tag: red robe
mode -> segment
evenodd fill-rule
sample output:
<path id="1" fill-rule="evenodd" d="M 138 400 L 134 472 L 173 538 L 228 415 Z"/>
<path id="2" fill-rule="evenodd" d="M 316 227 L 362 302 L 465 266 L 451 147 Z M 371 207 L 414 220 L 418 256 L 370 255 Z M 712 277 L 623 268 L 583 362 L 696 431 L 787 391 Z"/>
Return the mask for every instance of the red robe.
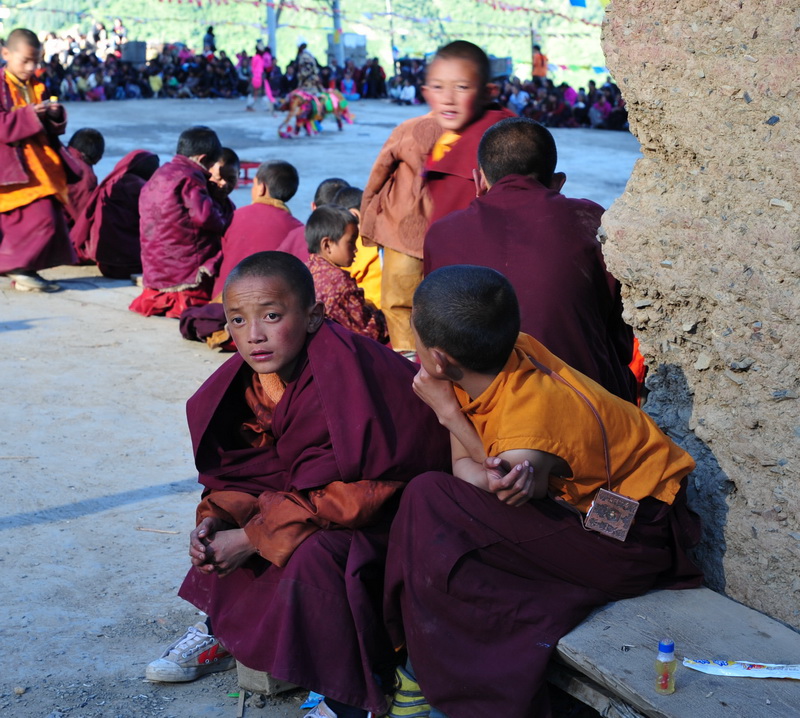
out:
<path id="1" fill-rule="evenodd" d="M 139 197 L 142 188 L 158 163 L 158 156 L 146 150 L 135 150 L 121 159 L 110 173 L 91 194 L 83 211 L 78 218 L 71 232 L 71 239 L 80 260 L 98 263 L 102 275 L 113 278 L 127 278 L 142 271 L 139 231 Z"/>
<path id="2" fill-rule="evenodd" d="M 277 249 L 295 256 L 305 263 L 309 258 L 308 248 L 305 237 L 305 227 L 301 226 L 291 230 Z"/>
<path id="3" fill-rule="evenodd" d="M 66 151 L 70 153 L 76 163 L 81 167 L 81 177 L 79 181 L 69 185 L 68 190 L 68 201 L 65 207 L 70 228 L 75 225 L 81 215 L 98 183 L 97 177 L 91 165 L 85 161 L 81 153 L 74 148 L 67 146 Z"/>
<path id="4" fill-rule="evenodd" d="M 211 295 L 213 302 L 200 306 L 190 306 L 180 313 L 180 332 L 183 337 L 190 340 L 204 341 L 224 329 L 226 322 L 223 307 L 220 300 L 225 282 L 230 272 L 240 261 L 257 252 L 274 250 L 288 251 L 305 262 L 308 258 L 304 234 L 304 225 L 287 210 L 267 202 L 257 202 L 236 210 L 231 223 L 222 240 L 222 261 Z M 305 255 L 286 249 L 287 240 L 299 235 L 302 239 L 302 247 Z"/>
<path id="5" fill-rule="evenodd" d="M 407 488 L 392 527 L 387 561 L 385 615 L 395 646 L 406 645 L 418 681 L 427 700 L 450 718 L 483 718 L 499 716 L 518 718 L 551 718 L 544 675 L 558 641 L 595 609 L 611 601 L 637 596 L 655 588 L 690 588 L 702 584 L 702 574 L 686 555 L 686 549 L 699 541 L 699 520 L 685 506 L 685 488 L 678 494 L 672 506 L 650 498 L 643 499 L 625 543 L 584 529 L 573 511 L 548 498 L 531 501 L 520 507 L 508 507 L 491 494 L 446 473 L 432 472 L 416 478 Z"/>
<path id="6" fill-rule="evenodd" d="M 309 257 L 308 266 L 313 277 L 317 300 L 324 304 L 326 317 L 357 333 L 371 338 L 384 344 L 388 343 L 389 337 L 385 319 L 383 313 L 366 302 L 364 292 L 346 270 L 332 264 L 317 254 L 313 254 Z"/>
<path id="7" fill-rule="evenodd" d="M 472 201 L 468 208 L 450 215 L 431 226 L 425 238 L 423 271 L 427 274 L 440 267 L 456 264 L 467 264 L 490 267 L 504 274 L 515 288 L 520 306 L 522 331 L 534 337 L 565 362 L 596 381 L 609 391 L 629 401 L 635 401 L 635 378 L 627 366 L 633 355 L 633 332 L 623 319 L 620 285 L 606 270 L 601 246 L 596 237 L 604 209 L 589 200 L 570 199 L 530 178 L 512 175 L 498 181 L 487 194 Z"/>
<path id="8" fill-rule="evenodd" d="M 292 230 L 303 231 L 304 225 L 285 209 L 268 203 L 256 202 L 250 205 L 237 209 L 229 226 L 222 240 L 222 260 L 211 296 L 215 298 L 221 294 L 228 274 L 240 261 L 257 252 L 278 250 Z"/>
<path id="9" fill-rule="evenodd" d="M 463 209 L 475 198 L 476 190 L 472 172 L 478 167 L 477 152 L 480 141 L 485 131 L 500 120 L 515 116 L 511 111 L 494 105 L 477 120 L 466 128 L 452 148 L 437 163 L 429 158 L 425 168 L 425 180 L 432 202 L 431 224 L 452 212 Z"/>
<path id="10" fill-rule="evenodd" d="M 0 213 L 0 274 L 16 270 L 38 270 L 75 262 L 75 255 L 70 242 L 62 203 L 55 195 L 43 196 Z M 67 117 L 63 106 L 60 118 L 38 117 L 31 104 L 14 108 L 14 102 L 6 80 L 5 68 L 0 68 L 0 192 L 13 193 L 30 183 L 32 178 L 25 163 L 24 152 L 26 144 L 33 141 L 47 144 L 58 153 L 69 184 L 80 180 L 80 167 L 57 139 L 65 132 Z M 43 93 L 43 85 L 37 80 L 33 80 L 34 90 L 37 101 Z"/>
<path id="11" fill-rule="evenodd" d="M 179 594 L 210 615 L 216 637 L 245 665 L 324 694 L 336 700 L 381 714 L 385 707 L 384 695 L 374 676 L 390 673 L 394 655 L 383 625 L 380 605 L 388 527 L 398 492 L 406 482 L 428 467 L 445 467 L 449 461 L 449 439 L 431 411 L 412 392 L 414 366 L 390 350 L 327 321 L 308 342 L 293 379 L 275 406 L 254 399 L 253 373 L 238 354 L 217 370 L 189 401 L 187 411 L 197 467 L 205 490 L 200 515 L 216 514 L 244 528 L 261 553 L 225 578 L 190 570 Z M 242 439 L 246 427 L 251 440 Z"/>
<path id="12" fill-rule="evenodd" d="M 176 155 L 171 161 L 160 167 L 142 189 L 140 197 L 140 236 L 144 291 L 130 305 L 130 309 L 145 316 L 164 315 L 177 318 L 186 307 L 206 304 L 211 298 L 212 285 L 221 259 L 221 239 L 232 218 L 234 206 L 227 196 L 221 203 L 211 196 L 208 184 L 211 173 L 187 157 Z"/>

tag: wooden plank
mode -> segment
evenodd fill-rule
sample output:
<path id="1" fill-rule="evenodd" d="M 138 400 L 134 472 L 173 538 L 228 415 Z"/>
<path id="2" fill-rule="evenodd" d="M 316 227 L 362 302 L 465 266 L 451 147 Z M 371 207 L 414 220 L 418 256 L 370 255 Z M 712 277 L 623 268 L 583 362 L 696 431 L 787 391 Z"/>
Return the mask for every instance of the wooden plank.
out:
<path id="1" fill-rule="evenodd" d="M 547 681 L 598 712 L 604 718 L 646 718 L 642 714 L 579 672 L 569 667 L 553 661 L 548 670 Z"/>
<path id="2" fill-rule="evenodd" d="M 657 591 L 638 598 L 617 602 L 601 608 L 558 643 L 558 655 L 563 661 L 606 688 L 649 718 L 797 718 L 800 714 L 800 681 L 781 679 L 758 679 L 709 676 L 678 665 L 676 677 L 676 694 L 663 697 L 654 691 L 654 664 L 659 639 L 669 637 L 675 641 L 677 657 L 721 659 L 800 664 L 800 634 L 772 619 L 708 589 L 702 588 L 682 591 Z"/>
<path id="3" fill-rule="evenodd" d="M 238 682 L 242 693 L 246 690 L 254 693 L 258 693 L 269 696 L 274 695 L 297 688 L 295 685 L 275 678 L 268 673 L 252 669 L 237 661 L 237 668 Z"/>

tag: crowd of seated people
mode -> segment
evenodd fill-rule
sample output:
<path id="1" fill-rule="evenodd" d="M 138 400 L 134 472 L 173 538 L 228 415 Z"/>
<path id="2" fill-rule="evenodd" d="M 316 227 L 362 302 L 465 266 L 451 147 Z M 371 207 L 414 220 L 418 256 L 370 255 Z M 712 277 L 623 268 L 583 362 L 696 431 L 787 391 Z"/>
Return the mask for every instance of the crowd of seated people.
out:
<path id="1" fill-rule="evenodd" d="M 549 127 L 588 127 L 599 129 L 628 130 L 628 115 L 624 99 L 618 87 L 609 76 L 599 88 L 594 80 L 589 80 L 586 87 L 574 88 L 565 82 L 557 86 L 552 80 L 538 77 L 524 82 L 515 77 L 505 82 L 499 90 L 498 101 L 517 115 L 533 119 Z"/>
<path id="2" fill-rule="evenodd" d="M 44 61 L 38 72 L 50 96 L 69 101 L 99 101 L 148 98 L 233 98 L 246 96 L 252 92 L 252 53 L 243 50 L 232 57 L 204 39 L 203 52 L 196 52 L 182 43 L 168 44 L 154 58 L 143 64 L 123 61 L 121 49 L 128 37 L 122 21 L 117 19 L 109 32 L 101 22 L 95 22 L 89 32 L 60 35 L 49 33 L 43 41 Z M 557 85 L 549 78 L 535 77 L 526 81 L 511 76 L 507 81 L 495 84 L 497 102 L 517 115 L 533 119 L 549 127 L 587 127 L 599 129 L 628 130 L 627 106 L 618 87 L 609 76 L 600 87 L 591 78 L 585 87 L 574 88 L 565 82 Z M 318 70 L 322 88 L 340 90 L 348 100 L 385 98 L 399 105 L 423 104 L 422 88 L 425 76 L 425 61 L 413 59 L 400 60 L 387 81 L 387 74 L 376 56 L 360 67 L 350 58 L 341 66 L 334 57 Z M 273 98 L 283 98 L 298 87 L 295 60 L 290 61 L 284 69 L 273 59 L 265 74 Z"/>

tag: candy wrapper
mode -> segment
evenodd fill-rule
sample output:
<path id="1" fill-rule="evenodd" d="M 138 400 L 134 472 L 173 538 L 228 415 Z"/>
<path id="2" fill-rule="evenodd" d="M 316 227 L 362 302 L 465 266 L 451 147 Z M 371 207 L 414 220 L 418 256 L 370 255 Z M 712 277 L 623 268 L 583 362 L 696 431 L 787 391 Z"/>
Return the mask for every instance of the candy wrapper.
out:
<path id="1" fill-rule="evenodd" d="M 800 665 L 772 664 L 736 661 L 697 659 L 683 658 L 683 665 L 687 667 L 707 674 L 714 675 L 736 677 L 763 678 L 784 678 L 800 680 Z"/>

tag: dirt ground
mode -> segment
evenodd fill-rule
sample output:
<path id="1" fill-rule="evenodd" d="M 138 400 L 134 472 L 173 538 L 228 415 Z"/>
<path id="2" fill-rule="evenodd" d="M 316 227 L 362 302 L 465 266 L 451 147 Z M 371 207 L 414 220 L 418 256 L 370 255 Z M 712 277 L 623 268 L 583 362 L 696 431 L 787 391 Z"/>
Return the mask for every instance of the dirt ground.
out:
<path id="1" fill-rule="evenodd" d="M 6 586 L 0 625 L 8 659 L 0 683 L 0 713 L 21 718 L 160 717 L 235 716 L 238 689 L 235 670 L 183 685 L 159 685 L 143 681 L 144 667 L 198 618 L 194 610 L 175 596 L 188 564 L 187 539 L 199 493 L 184 413 L 185 401 L 226 357 L 180 339 L 176 320 L 139 317 L 126 309 L 138 290 L 128 282 L 103 279 L 93 267 L 60 267 L 42 273 L 63 283 L 64 291 L 53 295 L 22 294 L 0 277 L 0 388 L 4 400 L 0 428 L 0 468 L 5 488 L 0 565 Z M 69 132 L 90 125 L 104 132 L 108 149 L 96 172 L 101 179 L 126 152 L 143 146 L 169 159 L 181 129 L 199 122 L 213 127 L 246 160 L 286 159 L 298 166 L 302 187 L 290 205 L 303 221 L 317 182 L 333 174 L 363 187 L 379 147 L 397 123 L 424 110 L 374 102 L 355 104 L 356 124 L 339 133 L 329 125 L 320 136 L 287 141 L 277 137 L 278 120 L 268 113 L 248 114 L 240 101 L 135 101 L 71 105 Z M 560 168 L 570 175 L 564 192 L 608 204 L 622 192 L 639 152 L 634 137 L 621 133 L 564 130 L 555 132 L 561 155 Z M 267 718 L 300 717 L 304 692 L 296 691 L 259 708 L 248 707 L 244 715 Z M 249 203 L 248 190 L 237 190 L 234 198 L 239 206 Z"/>

